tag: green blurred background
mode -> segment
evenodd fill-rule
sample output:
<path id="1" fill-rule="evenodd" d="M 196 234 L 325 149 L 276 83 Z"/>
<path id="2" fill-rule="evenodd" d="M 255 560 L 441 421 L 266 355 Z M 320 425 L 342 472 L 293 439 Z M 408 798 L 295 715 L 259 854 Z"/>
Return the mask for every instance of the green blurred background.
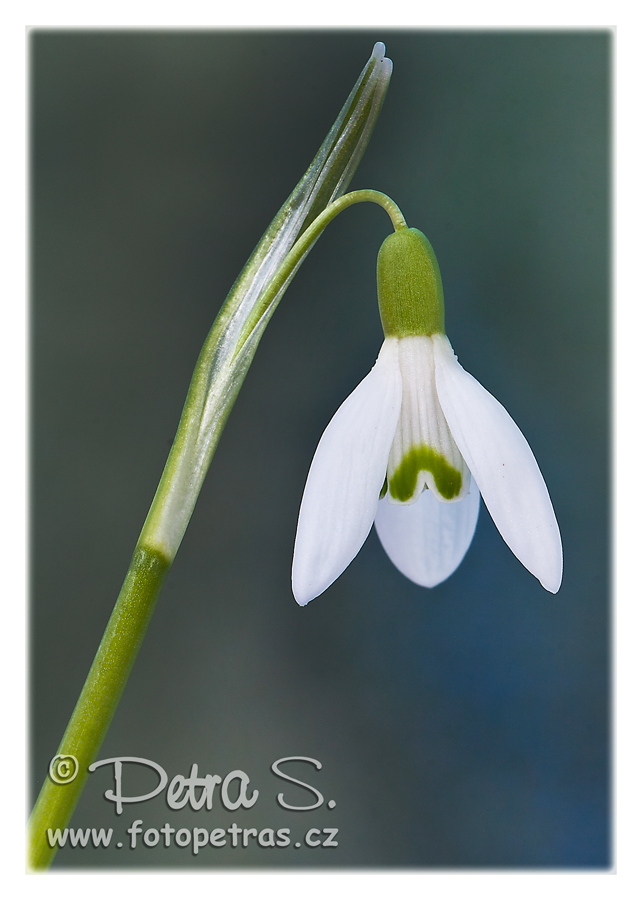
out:
<path id="1" fill-rule="evenodd" d="M 317 440 L 337 407 L 373 365 L 382 338 L 376 305 L 375 258 L 389 227 L 385 213 L 369 204 L 350 209 L 330 226 L 300 271 L 267 330 L 231 417 L 100 757 L 133 756 L 155 760 L 170 774 L 247 772 L 261 797 L 252 810 L 168 810 L 162 795 L 116 814 L 102 794 L 114 784 L 106 768 L 91 776 L 72 823 L 76 827 L 113 827 L 119 840 L 136 817 L 148 827 L 290 827 L 296 840 L 309 828 L 339 827 L 338 848 L 209 848 L 63 849 L 54 867 L 358 866 L 363 867 L 602 867 L 610 865 L 609 622 L 610 33 L 604 32 L 400 32 L 36 32 L 31 35 L 32 203 L 32 494 L 32 788 L 35 795 L 47 772 L 111 611 L 173 438 L 196 356 L 222 301 L 256 242 L 315 154 L 378 39 L 395 65 L 386 104 L 352 186 L 381 189 L 398 201 L 410 225 L 425 230 L 441 263 L 449 338 L 463 365 L 506 406 L 529 440 L 548 484 L 565 544 L 565 576 L 559 595 L 547 594 L 506 548 L 484 508 L 470 552 L 455 575 L 431 592 L 411 584 L 390 564 L 373 532 L 353 564 L 325 594 L 301 610 L 290 595 L 290 566 L 299 502 Z M 295 804 L 311 803 L 310 793 L 279 782 L 269 771 L 274 759 L 298 755 L 321 760 L 324 769 L 292 764 L 292 774 L 316 785 L 337 807 L 289 814 L 275 803 L 280 790 Z M 130 765 L 124 790 L 131 795 L 153 790 L 152 773 Z"/>

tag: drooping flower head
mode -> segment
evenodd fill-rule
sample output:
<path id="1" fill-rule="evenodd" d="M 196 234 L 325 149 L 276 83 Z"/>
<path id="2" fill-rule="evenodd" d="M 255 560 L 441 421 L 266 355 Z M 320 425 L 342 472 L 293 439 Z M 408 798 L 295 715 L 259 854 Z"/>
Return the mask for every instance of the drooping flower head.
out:
<path id="1" fill-rule="evenodd" d="M 445 333 L 443 293 L 438 263 L 430 243 L 420 231 L 402 226 L 385 240 L 379 253 L 377 271 L 379 306 L 385 339 L 375 366 L 337 411 L 321 438 L 309 472 L 300 510 L 292 573 L 294 597 L 301 606 L 320 594 L 338 577 L 357 554 L 374 523 L 384 549 L 401 573 L 422 586 L 433 587 L 449 577 L 461 563 L 475 532 L 481 494 L 500 533 L 514 554 L 548 591 L 558 592 L 562 574 L 562 552 L 559 531 L 547 489 L 528 443 L 505 409 L 459 364 Z"/>

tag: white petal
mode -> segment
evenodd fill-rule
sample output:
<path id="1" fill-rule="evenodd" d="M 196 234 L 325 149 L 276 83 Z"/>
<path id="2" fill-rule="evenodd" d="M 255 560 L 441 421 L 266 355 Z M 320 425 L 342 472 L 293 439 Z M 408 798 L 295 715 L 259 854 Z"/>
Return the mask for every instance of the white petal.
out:
<path id="1" fill-rule="evenodd" d="M 359 551 L 372 526 L 382 485 L 385 478 L 388 456 L 401 405 L 402 386 L 397 357 L 397 339 L 386 339 L 374 368 L 340 407 L 322 435 L 309 472 L 300 510 L 294 554 L 292 577 L 293 592 L 298 604 L 304 605 L 324 591 L 342 573 Z"/>
<path id="2" fill-rule="evenodd" d="M 524 436 L 501 404 L 459 365 L 448 340 L 444 335 L 434 335 L 437 389 L 441 405 L 454 438 L 478 485 L 487 507 L 500 533 L 512 551 L 528 570 L 536 576 L 548 591 L 555 593 L 559 590 L 562 574 L 562 551 L 560 533 L 547 489 L 536 461 Z"/>
<path id="3" fill-rule="evenodd" d="M 392 502 L 416 501 L 426 485 L 442 502 L 457 502 L 469 492 L 470 473 L 450 432 L 438 399 L 435 382 L 434 348 L 430 336 L 416 335 L 399 339 L 398 356 L 402 382 L 402 402 L 400 414 L 388 461 L 388 499 Z"/>
<path id="4" fill-rule="evenodd" d="M 436 499 L 430 490 L 425 490 L 415 503 L 404 505 L 390 503 L 386 496 L 379 501 L 375 521 L 375 526 L 383 547 L 393 563 L 407 578 L 424 587 L 433 587 L 445 580 L 456 570 L 470 546 L 476 526 L 479 511 L 480 495 L 475 482 L 471 478 L 469 494 L 457 503 L 443 503 Z"/>

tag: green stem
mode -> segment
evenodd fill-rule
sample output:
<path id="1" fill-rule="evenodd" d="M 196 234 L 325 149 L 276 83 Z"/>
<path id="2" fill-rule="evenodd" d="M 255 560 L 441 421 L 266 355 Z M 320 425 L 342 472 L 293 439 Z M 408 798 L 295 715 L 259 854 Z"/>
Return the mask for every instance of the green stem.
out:
<path id="1" fill-rule="evenodd" d="M 373 202 L 379 205 L 387 212 L 396 231 L 406 227 L 406 221 L 400 209 L 392 199 L 381 192 L 369 189 L 365 189 L 347 193 L 329 205 L 314 221 L 300 237 L 287 255 L 246 322 L 238 340 L 237 353 L 241 352 L 242 348 L 256 326 L 267 312 L 271 315 L 276 307 L 276 303 L 281 297 L 302 260 L 327 226 L 340 212 L 355 204 L 363 202 Z"/>
<path id="2" fill-rule="evenodd" d="M 327 225 L 341 212 L 356 203 L 373 202 L 385 209 L 396 231 L 406 227 L 405 219 L 395 202 L 383 193 L 373 190 L 359 190 L 344 195 L 330 204 L 301 235 L 274 272 L 270 280 L 243 319 L 243 325 L 233 330 L 233 319 L 237 312 L 233 289 L 228 301 L 217 318 L 203 346 L 197 362 L 173 445 L 140 538 L 172 561 L 180 544 L 225 424 L 264 330 L 298 268 Z"/>
<path id="3" fill-rule="evenodd" d="M 29 823 L 29 866 L 35 870 L 48 868 L 55 854 L 56 846 L 50 847 L 47 830 L 64 829 L 69 821 L 88 777 L 88 767 L 95 759 L 112 719 L 144 636 L 164 580 L 171 563 L 154 549 L 150 549 L 139 543 L 135 551 L 124 583 L 82 691 L 56 755 L 73 756 L 72 771 L 77 775 L 67 784 L 56 783 L 50 775 L 43 786 Z"/>
<path id="4" fill-rule="evenodd" d="M 231 347 L 226 336 L 230 318 L 224 306 L 208 337 L 197 362 L 177 434 L 117 602 L 57 754 L 74 757 L 75 777 L 63 785 L 48 777 L 36 802 L 29 824 L 30 838 L 28 863 L 35 871 L 49 867 L 58 847 L 49 845 L 48 833 L 67 826 L 112 719 L 146 631 L 161 587 L 179 546 L 215 448 L 263 330 L 301 262 L 329 222 L 344 209 L 358 202 L 375 202 L 387 211 L 396 230 L 406 227 L 404 217 L 391 199 L 375 190 L 350 192 L 329 205 L 297 240 L 254 305 Z"/>

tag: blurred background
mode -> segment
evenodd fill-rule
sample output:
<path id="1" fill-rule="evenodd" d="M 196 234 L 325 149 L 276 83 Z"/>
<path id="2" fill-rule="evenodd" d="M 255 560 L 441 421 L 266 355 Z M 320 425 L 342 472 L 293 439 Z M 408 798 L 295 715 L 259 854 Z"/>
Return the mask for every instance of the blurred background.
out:
<path id="1" fill-rule="evenodd" d="M 376 303 L 375 259 L 389 226 L 385 213 L 369 203 L 352 208 L 333 222 L 302 267 L 266 331 L 229 422 L 100 757 L 132 756 L 155 760 L 172 776 L 245 770 L 261 797 L 251 810 L 170 810 L 161 795 L 116 814 L 102 794 L 114 784 L 108 767 L 91 775 L 71 825 L 112 828 L 123 849 L 63 848 L 53 867 L 604 867 L 610 865 L 609 377 L 610 34 L 603 32 L 376 32 L 36 32 L 31 34 L 31 236 L 32 548 L 31 603 L 32 793 L 35 798 L 78 696 L 118 592 L 169 450 L 199 349 L 224 298 L 252 249 L 320 146 L 377 40 L 384 40 L 395 70 L 378 125 L 351 186 L 387 192 L 434 244 L 445 287 L 447 332 L 462 364 L 507 407 L 529 440 L 549 487 L 564 542 L 565 574 L 559 595 L 549 595 L 512 555 L 483 507 L 473 545 L 456 574 L 432 591 L 416 587 L 392 566 L 373 531 L 352 565 L 324 595 L 300 610 L 290 592 L 290 566 L 300 498 L 316 443 L 334 411 L 373 365 L 382 339 Z M 144 828 L 289 827 L 296 841 L 310 828 L 338 827 L 337 848 L 212 848 L 130 848 L 125 829 L 140 818 Z M 290 763 L 291 774 L 318 787 L 326 802 L 313 812 L 287 812 L 274 799 L 283 790 L 292 806 L 312 803 L 311 793 L 274 778 L 269 766 L 286 755 L 315 758 L 324 767 Z M 157 782 L 150 770 L 128 766 L 123 791 L 131 796 L 151 791 Z"/>

